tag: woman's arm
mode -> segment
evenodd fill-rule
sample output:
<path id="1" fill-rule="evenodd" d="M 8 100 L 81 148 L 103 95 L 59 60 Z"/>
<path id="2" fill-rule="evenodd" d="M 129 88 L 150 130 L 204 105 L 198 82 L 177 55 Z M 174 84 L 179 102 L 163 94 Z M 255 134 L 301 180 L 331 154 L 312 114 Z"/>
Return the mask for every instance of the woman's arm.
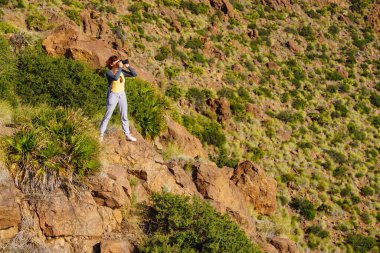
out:
<path id="1" fill-rule="evenodd" d="M 137 75 L 136 71 L 129 65 L 128 67 L 129 71 L 128 71 L 124 69 L 122 70 L 126 78 L 127 77 L 136 77 Z"/>
<path id="2" fill-rule="evenodd" d="M 109 70 L 106 72 L 106 76 L 108 80 L 115 80 L 115 81 L 119 79 L 120 75 L 121 75 L 122 69 L 123 68 L 119 67 L 117 73 L 116 72 L 115 76 L 111 70 Z"/>

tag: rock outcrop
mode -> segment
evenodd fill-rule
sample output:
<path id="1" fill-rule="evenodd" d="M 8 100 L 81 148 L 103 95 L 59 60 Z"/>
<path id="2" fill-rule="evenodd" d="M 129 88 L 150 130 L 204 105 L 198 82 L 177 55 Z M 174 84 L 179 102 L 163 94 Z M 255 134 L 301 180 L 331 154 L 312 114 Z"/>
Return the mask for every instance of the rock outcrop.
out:
<path id="1" fill-rule="evenodd" d="M 276 209 L 276 201 L 277 183 L 274 179 L 267 176 L 263 170 L 256 165 L 249 161 L 245 161 L 238 164 L 237 169 L 235 170 L 231 179 L 244 195 L 247 202 L 252 204 L 259 213 L 266 214 L 268 215 L 273 214 Z"/>
<path id="2" fill-rule="evenodd" d="M 81 31 L 76 27 L 70 24 L 63 24 L 54 29 L 52 33 L 43 40 L 43 46 L 49 55 L 63 55 L 70 58 L 88 63 L 92 67 L 96 68 L 104 66 L 106 61 L 110 55 L 118 55 L 123 58 L 127 58 L 123 52 L 115 50 L 106 42 L 95 38 Z M 92 31 L 91 28 L 86 28 L 89 33 L 96 33 L 96 31 Z"/>
<path id="3" fill-rule="evenodd" d="M 161 136 L 161 139 L 164 144 L 169 144 L 167 143 L 173 142 L 178 146 L 183 154 L 192 157 L 207 157 L 207 153 L 203 148 L 202 144 L 199 139 L 189 133 L 186 128 L 176 122 L 167 116 L 165 120 L 166 121 L 167 129 Z"/>
<path id="4" fill-rule="evenodd" d="M 368 16 L 368 22 L 372 25 L 373 29 L 376 33 L 380 34 L 380 1 L 378 0 L 377 1 L 373 7 L 372 10 Z"/>
<path id="5" fill-rule="evenodd" d="M 18 230 L 19 225 L 21 221 L 21 215 L 19 203 L 20 201 L 20 194 L 19 190 L 15 187 L 14 183 L 7 171 L 7 169 L 0 164 L 0 243 L 4 241 L 8 240 L 16 234 Z"/>

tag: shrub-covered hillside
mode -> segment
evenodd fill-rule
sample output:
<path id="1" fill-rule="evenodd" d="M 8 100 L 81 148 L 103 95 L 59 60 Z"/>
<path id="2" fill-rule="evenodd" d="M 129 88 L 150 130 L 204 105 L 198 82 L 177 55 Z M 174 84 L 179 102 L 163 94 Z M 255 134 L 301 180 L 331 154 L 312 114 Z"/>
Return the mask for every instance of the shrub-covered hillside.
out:
<path id="1" fill-rule="evenodd" d="M 142 134 L 153 137 L 165 128 L 163 116 L 165 110 L 203 142 L 211 159 L 221 166 L 235 167 L 241 159 L 253 160 L 278 182 L 278 208 L 273 216 L 260 216 L 253 210 L 251 215 L 256 219 L 258 233 L 267 239 L 281 234 L 293 239 L 306 252 L 379 252 L 380 195 L 380 72 L 379 3 L 374 0 L 307 1 L 235 0 L 181 0 L 109 1 L 83 0 L 43 1 L 9 0 L 1 2 L 0 33 L 9 39 L 9 48 L 5 39 L 0 41 L 1 51 L 0 63 L 1 97 L 14 105 L 45 102 L 53 106 L 61 105 L 79 108 L 98 120 L 102 111 L 102 97 L 95 94 L 105 92 L 100 83 L 101 77 L 81 63 L 62 58 L 49 58 L 36 49 L 19 49 L 23 45 L 30 45 L 60 24 L 55 20 L 65 20 L 85 31 L 84 13 L 92 11 L 94 19 L 104 19 L 106 25 L 98 39 L 112 40 L 114 49 L 127 52 L 131 61 L 152 74 L 158 86 L 158 90 L 141 81 L 134 81 L 129 86 L 130 112 Z M 83 93 L 73 91 L 72 85 L 80 89 L 84 83 L 93 85 Z M 50 76 L 37 73 L 45 68 L 52 71 Z M 24 75 L 14 77 L 15 69 L 26 71 Z M 17 13 L 19 19 L 11 18 L 11 13 Z M 144 93 L 149 99 L 139 101 Z"/>

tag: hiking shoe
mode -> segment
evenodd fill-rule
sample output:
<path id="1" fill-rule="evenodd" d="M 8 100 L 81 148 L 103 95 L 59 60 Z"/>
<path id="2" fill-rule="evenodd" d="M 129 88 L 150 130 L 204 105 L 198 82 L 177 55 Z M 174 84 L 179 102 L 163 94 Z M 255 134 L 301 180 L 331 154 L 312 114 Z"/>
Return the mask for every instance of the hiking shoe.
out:
<path id="1" fill-rule="evenodd" d="M 134 142 L 138 141 L 137 140 L 136 138 L 130 135 L 126 135 L 126 140 Z"/>

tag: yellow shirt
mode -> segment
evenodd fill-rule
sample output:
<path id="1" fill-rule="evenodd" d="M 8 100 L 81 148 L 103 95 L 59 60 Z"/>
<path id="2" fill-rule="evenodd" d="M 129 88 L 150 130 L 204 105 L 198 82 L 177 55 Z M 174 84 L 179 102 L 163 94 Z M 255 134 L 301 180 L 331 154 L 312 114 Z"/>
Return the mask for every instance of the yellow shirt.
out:
<path id="1" fill-rule="evenodd" d="M 115 93 L 124 91 L 125 81 L 125 77 L 122 71 L 118 80 L 116 80 L 112 81 L 111 86 L 111 91 Z"/>

